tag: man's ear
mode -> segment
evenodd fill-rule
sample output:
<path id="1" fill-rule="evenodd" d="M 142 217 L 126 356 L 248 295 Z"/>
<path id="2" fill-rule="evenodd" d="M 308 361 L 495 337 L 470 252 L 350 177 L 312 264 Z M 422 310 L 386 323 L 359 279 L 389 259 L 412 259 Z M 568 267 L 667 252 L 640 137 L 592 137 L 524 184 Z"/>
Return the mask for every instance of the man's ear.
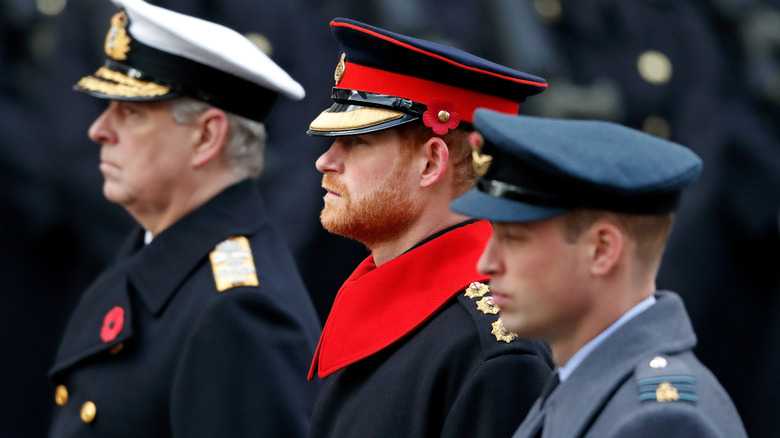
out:
<path id="1" fill-rule="evenodd" d="M 216 108 L 210 108 L 199 116 L 196 126 L 198 129 L 196 133 L 195 144 L 195 149 L 192 163 L 194 167 L 198 168 L 203 166 L 219 155 L 226 142 L 229 122 L 224 111 Z"/>
<path id="2" fill-rule="evenodd" d="M 588 254 L 590 265 L 589 269 L 592 275 L 599 276 L 604 276 L 613 271 L 621 258 L 624 251 L 627 247 L 627 241 L 626 236 L 618 226 L 608 221 L 599 220 L 590 227 L 586 234 L 588 249 Z"/>
<path id="3" fill-rule="evenodd" d="M 449 151 L 447 145 L 444 140 L 438 137 L 432 137 L 424 144 L 422 149 L 425 167 L 422 172 L 420 183 L 421 187 L 429 187 L 442 178 L 446 170 L 449 157 Z"/>

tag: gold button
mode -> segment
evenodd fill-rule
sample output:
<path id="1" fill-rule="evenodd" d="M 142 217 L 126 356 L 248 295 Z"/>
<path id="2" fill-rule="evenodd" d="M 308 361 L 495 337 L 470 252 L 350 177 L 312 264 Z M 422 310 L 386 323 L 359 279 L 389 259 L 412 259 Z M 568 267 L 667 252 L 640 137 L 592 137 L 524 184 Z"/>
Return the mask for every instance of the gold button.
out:
<path id="1" fill-rule="evenodd" d="M 80 416 L 83 422 L 87 423 L 91 423 L 94 419 L 96 415 L 96 406 L 93 402 L 89 401 L 83 405 L 81 409 Z"/>
<path id="2" fill-rule="evenodd" d="M 562 8 L 560 0 L 533 0 L 533 6 L 536 12 L 543 20 L 551 23 L 559 21 L 562 16 Z"/>
<path id="3" fill-rule="evenodd" d="M 645 120 L 642 127 L 643 131 L 649 134 L 654 135 L 660 138 L 669 139 L 671 135 L 671 130 L 670 125 L 668 121 L 662 117 L 658 116 L 648 116 Z"/>
<path id="4" fill-rule="evenodd" d="M 444 110 L 440 110 L 438 114 L 438 118 L 440 122 L 445 123 L 450 119 L 450 113 Z"/>
<path id="5" fill-rule="evenodd" d="M 659 51 L 650 50 L 642 53 L 637 60 L 637 68 L 642 78 L 651 84 L 660 85 L 667 83 L 671 79 L 672 73 L 672 65 L 668 57 Z"/>
<path id="6" fill-rule="evenodd" d="M 123 348 L 123 344 L 121 343 L 118 344 L 111 348 L 110 353 L 113 355 L 115 355 L 119 353 Z"/>
<path id="7" fill-rule="evenodd" d="M 55 393 L 55 401 L 57 405 L 62 406 L 66 404 L 68 400 L 68 392 L 67 388 L 63 385 L 57 385 Z"/>

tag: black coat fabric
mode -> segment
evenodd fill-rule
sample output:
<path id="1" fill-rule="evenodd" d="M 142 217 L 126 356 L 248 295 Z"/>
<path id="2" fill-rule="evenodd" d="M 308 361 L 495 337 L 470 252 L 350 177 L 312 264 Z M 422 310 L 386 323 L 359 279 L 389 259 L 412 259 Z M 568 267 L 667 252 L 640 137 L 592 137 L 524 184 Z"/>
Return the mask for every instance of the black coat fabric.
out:
<path id="1" fill-rule="evenodd" d="M 516 339 L 509 343 L 498 341 L 491 331 L 497 316 L 483 313 L 477 309 L 477 300 L 466 297 L 462 293 L 409 337 L 367 358 L 346 367 L 325 378 L 321 396 L 317 403 L 312 421 L 312 437 L 509 437 L 522 420 L 522 414 L 529 410 L 550 374 L 552 363 L 548 348 L 540 342 Z"/>
<path id="2" fill-rule="evenodd" d="M 227 189 L 155 237 L 149 245 L 143 246 L 143 230 L 137 229 L 126 242 L 117 261 L 86 290 L 69 320 L 51 373 L 54 383 L 67 389 L 67 402 L 55 409 L 50 437 L 218 437 L 263 436 L 291 437 L 308 435 L 310 414 L 319 386 L 306 380 L 306 371 L 320 332 L 320 324 L 290 254 L 268 222 L 257 188 L 247 180 Z M 259 285 L 234 287 L 218 292 L 209 255 L 219 243 L 234 235 L 248 238 Z M 114 340 L 105 341 L 106 315 L 117 306 L 124 310 L 124 323 Z M 82 405 L 92 401 L 96 414 L 90 423 L 80 419 Z"/>
<path id="3" fill-rule="evenodd" d="M 591 437 L 596 438 L 641 437 L 711 437 L 738 438 L 747 436 L 744 427 L 733 403 L 716 378 L 692 353 L 696 338 L 683 304 L 678 295 L 670 292 L 656 293 L 657 302 L 619 328 L 590 354 L 584 360 L 567 379 L 555 388 L 544 403 L 537 401 L 513 438 L 530 438 L 538 436 L 538 431 L 542 426 L 541 438 Z"/>

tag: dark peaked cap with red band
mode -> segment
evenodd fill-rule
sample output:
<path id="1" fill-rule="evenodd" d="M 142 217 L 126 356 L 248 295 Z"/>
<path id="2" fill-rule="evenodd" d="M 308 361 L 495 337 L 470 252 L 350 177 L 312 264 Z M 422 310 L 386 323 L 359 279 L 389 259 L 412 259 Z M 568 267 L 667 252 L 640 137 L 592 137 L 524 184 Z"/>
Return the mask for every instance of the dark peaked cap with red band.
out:
<path id="1" fill-rule="evenodd" d="M 263 121 L 280 93 L 293 100 L 301 100 L 305 94 L 303 88 L 247 38 L 227 27 L 152 5 L 140 0 L 111 0 L 121 10 L 112 17 L 104 48 L 106 56 L 105 64 L 95 73 L 80 80 L 74 88 L 100 98 L 116 100 L 148 101 L 169 99 L 182 96 L 189 96 L 225 110 L 253 120 Z"/>
<path id="2" fill-rule="evenodd" d="M 333 106 L 319 115 L 311 124 L 307 134 L 325 136 L 353 135 L 381 130 L 420 119 L 438 134 L 442 134 L 464 122 L 471 123 L 474 109 L 483 107 L 510 114 L 518 114 L 522 102 L 529 96 L 541 93 L 548 86 L 544 79 L 494 63 L 449 46 L 398 34 L 349 19 L 336 18 L 330 24 L 333 33 L 344 51 L 334 77 L 336 84 L 332 91 Z"/>

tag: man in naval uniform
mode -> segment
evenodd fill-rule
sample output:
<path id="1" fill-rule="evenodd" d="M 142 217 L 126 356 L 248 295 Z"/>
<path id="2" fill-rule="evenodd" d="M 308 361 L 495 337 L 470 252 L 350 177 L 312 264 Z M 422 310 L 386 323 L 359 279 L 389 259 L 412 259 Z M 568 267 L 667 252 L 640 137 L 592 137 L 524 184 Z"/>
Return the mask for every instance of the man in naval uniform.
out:
<path id="1" fill-rule="evenodd" d="M 113 16 L 105 44 L 106 62 L 96 73 L 79 81 L 75 89 L 109 101 L 107 108 L 89 128 L 89 138 L 101 144 L 100 161 L 105 198 L 122 206 L 139 224 L 126 240 L 116 261 L 85 291 L 68 322 L 50 374 L 55 384 L 56 408 L 50 431 L 51 437 L 176 437 L 307 436 L 317 386 L 306 381 L 306 371 L 319 334 L 319 322 L 290 253 L 270 224 L 253 180 L 260 174 L 265 134 L 262 123 L 279 94 L 292 99 L 303 99 L 304 89 L 248 40 L 228 28 L 134 0 L 113 0 L 120 10 Z"/>
<path id="2" fill-rule="evenodd" d="M 547 344 L 522 339 L 503 329 L 486 283 L 490 278 L 475 271 L 478 257 L 491 233 L 491 224 L 449 211 L 449 202 L 473 186 L 479 167 L 474 167 L 467 140 L 474 109 L 483 105 L 515 116 L 527 96 L 538 94 L 547 86 L 543 79 L 486 61 L 454 48 L 400 35 L 355 21 L 337 18 L 330 25 L 343 50 L 331 96 L 335 104 L 312 121 L 308 134 L 333 137 L 333 145 L 317 160 L 316 167 L 324 174 L 322 186 L 327 191 L 320 221 L 328 231 L 361 241 L 372 254 L 357 267 L 338 292 L 323 331 L 309 377 L 317 375 L 325 381 L 312 418 L 312 437 L 509 437 L 540 392 L 553 367 Z"/>
<path id="3" fill-rule="evenodd" d="M 495 230 L 479 261 L 478 271 L 492 276 L 491 288 L 506 328 L 520 335 L 549 340 L 557 369 L 514 437 L 743 437 L 747 435 L 732 401 L 713 374 L 691 352 L 697 341 L 681 299 L 671 291 L 656 291 L 655 278 L 682 189 L 698 179 L 703 163 L 694 153 L 680 145 L 609 122 L 562 120 L 528 117 L 511 117 L 488 110 L 478 110 L 474 117 L 475 133 L 472 145 L 479 157 L 492 163 L 476 187 L 450 204 L 454 211 L 489 219 Z"/>

